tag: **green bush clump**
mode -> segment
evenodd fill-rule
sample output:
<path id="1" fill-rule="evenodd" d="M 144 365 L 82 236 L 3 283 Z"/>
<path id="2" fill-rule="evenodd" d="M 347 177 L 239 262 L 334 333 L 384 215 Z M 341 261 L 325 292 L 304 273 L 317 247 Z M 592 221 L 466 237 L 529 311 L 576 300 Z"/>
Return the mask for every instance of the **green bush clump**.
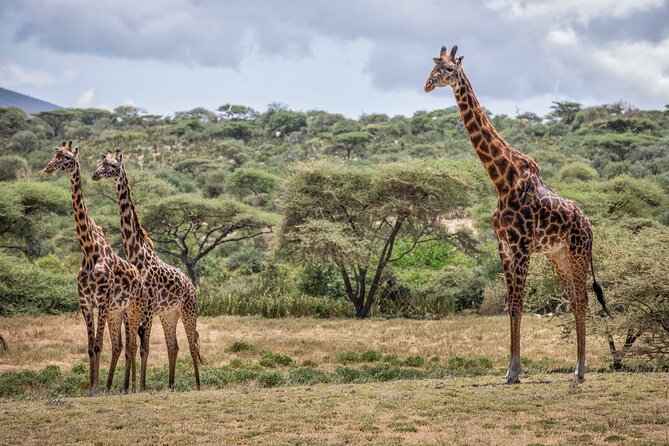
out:
<path id="1" fill-rule="evenodd" d="M 255 346 L 251 344 L 244 341 L 234 341 L 225 351 L 230 353 L 245 352 L 251 352 L 257 350 Z"/>
<path id="2" fill-rule="evenodd" d="M 268 352 L 263 354 L 258 364 L 264 367 L 273 368 L 280 366 L 288 366 L 293 364 L 293 359 L 286 355 L 278 353 Z"/>
<path id="3" fill-rule="evenodd" d="M 78 310 L 78 298 L 76 280 L 75 275 L 65 275 L 40 268 L 28 261 L 7 256 L 0 255 L 0 316 L 7 316 L 22 314 L 38 315 L 43 314 L 56 314 Z"/>
<path id="4" fill-rule="evenodd" d="M 259 386 L 265 388 L 271 388 L 280 386 L 284 384 L 285 380 L 284 376 L 278 372 L 266 372 L 259 375 L 256 380 Z"/>

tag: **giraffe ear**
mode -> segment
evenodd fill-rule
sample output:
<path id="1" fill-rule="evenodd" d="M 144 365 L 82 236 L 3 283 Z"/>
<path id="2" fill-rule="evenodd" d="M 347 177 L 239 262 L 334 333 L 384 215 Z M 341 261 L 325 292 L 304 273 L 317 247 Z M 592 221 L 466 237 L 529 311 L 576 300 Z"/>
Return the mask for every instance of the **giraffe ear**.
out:
<path id="1" fill-rule="evenodd" d="M 100 157 L 100 161 L 104 161 L 106 157 L 106 155 L 105 154 L 101 154 Z"/>
<path id="2" fill-rule="evenodd" d="M 433 59 L 434 63 L 436 64 L 440 63 L 441 59 L 436 57 L 434 58 Z"/>
<path id="3" fill-rule="evenodd" d="M 59 151 L 59 147 L 54 147 L 54 152 L 58 152 Z"/>
<path id="4" fill-rule="evenodd" d="M 80 147 L 76 146 L 72 149 L 72 151 L 75 157 L 76 156 L 77 156 L 79 152 L 79 148 Z"/>
<path id="5" fill-rule="evenodd" d="M 122 162 L 123 158 L 122 154 L 118 151 L 117 150 L 115 157 L 116 155 L 116 159 L 118 162 Z"/>
<path id="6" fill-rule="evenodd" d="M 464 58 L 464 56 L 458 56 L 456 59 L 456 65 L 461 65 L 462 61 Z"/>

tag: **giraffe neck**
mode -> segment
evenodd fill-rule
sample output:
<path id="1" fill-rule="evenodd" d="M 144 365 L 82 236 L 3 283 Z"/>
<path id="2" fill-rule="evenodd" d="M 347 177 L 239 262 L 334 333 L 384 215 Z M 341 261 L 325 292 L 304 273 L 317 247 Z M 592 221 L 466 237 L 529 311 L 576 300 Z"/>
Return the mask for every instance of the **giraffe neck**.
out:
<path id="1" fill-rule="evenodd" d="M 517 185 L 518 180 L 531 170 L 539 171 L 535 162 L 528 156 L 510 146 L 498 133 L 483 110 L 474 93 L 471 84 L 462 70 L 460 68 L 457 82 L 453 89 L 461 116 L 473 147 L 497 190 L 500 197 L 504 196 Z"/>
<path id="2" fill-rule="evenodd" d="M 75 159 L 74 164 L 74 168 L 71 174 L 71 183 L 73 212 L 76 224 L 76 228 L 80 245 L 85 256 L 89 256 L 92 252 L 92 246 L 96 238 L 94 232 L 96 226 L 89 214 L 85 202 L 81 185 L 81 177 L 79 161 Z"/>
<path id="3" fill-rule="evenodd" d="M 123 241 L 125 254 L 127 259 L 130 263 L 135 264 L 145 256 L 147 246 L 142 234 L 143 229 L 137 216 L 131 194 L 131 188 L 124 168 L 122 165 L 119 177 L 117 181 L 117 194 L 119 205 Z"/>

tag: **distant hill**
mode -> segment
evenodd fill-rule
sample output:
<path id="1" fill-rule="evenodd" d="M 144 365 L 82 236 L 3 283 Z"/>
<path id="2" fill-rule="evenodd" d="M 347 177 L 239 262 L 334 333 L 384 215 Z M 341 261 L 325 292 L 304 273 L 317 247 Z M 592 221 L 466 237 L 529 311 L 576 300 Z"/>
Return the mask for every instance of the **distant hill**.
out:
<path id="1" fill-rule="evenodd" d="M 49 111 L 63 108 L 59 106 L 45 101 L 43 101 L 11 90 L 0 88 L 0 107 L 16 107 L 21 109 L 28 114 L 32 114 L 44 111 Z"/>

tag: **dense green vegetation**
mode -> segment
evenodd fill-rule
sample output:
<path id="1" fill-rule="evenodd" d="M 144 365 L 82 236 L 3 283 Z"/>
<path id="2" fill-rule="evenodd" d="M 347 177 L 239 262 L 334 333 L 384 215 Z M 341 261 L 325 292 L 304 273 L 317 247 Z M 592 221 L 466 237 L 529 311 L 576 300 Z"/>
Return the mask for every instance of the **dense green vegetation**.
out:
<path id="1" fill-rule="evenodd" d="M 505 293 L 489 217 L 495 205 L 495 192 L 475 156 L 456 108 L 417 112 L 411 117 L 370 114 L 355 120 L 322 111 L 297 112 L 275 103 L 262 113 L 244 106 L 225 104 L 215 111 L 199 108 L 165 117 L 150 115 L 131 105 L 113 110 L 73 109 L 39 113 L 31 118 L 15 108 L 0 109 L 0 314 L 61 312 L 77 309 L 74 280 L 79 254 L 68 198 L 69 178 L 40 173 L 61 140 L 74 140 L 81 148 L 80 159 L 85 177 L 94 170 L 100 153 L 120 149 L 124 155 L 139 213 L 163 256 L 199 281 L 201 314 L 260 314 L 270 317 L 293 315 L 434 317 L 458 311 L 501 312 Z M 615 323 L 597 323 L 596 330 L 614 343 L 618 357 L 638 348 L 648 355 L 667 354 L 669 318 L 666 262 L 669 224 L 669 111 L 642 111 L 620 103 L 586 108 L 574 103 L 555 103 L 549 115 L 492 116 L 492 121 L 504 138 L 537 160 L 547 184 L 557 192 L 580 203 L 595 227 L 595 265 L 617 316 Z M 91 213 L 118 251 L 122 253 L 115 191 L 111 182 L 95 183 L 84 177 L 84 193 Z M 564 313 L 564 293 L 543 259 L 535 258 L 528 286 L 527 310 Z M 206 237 L 215 225 L 220 231 Z"/>

